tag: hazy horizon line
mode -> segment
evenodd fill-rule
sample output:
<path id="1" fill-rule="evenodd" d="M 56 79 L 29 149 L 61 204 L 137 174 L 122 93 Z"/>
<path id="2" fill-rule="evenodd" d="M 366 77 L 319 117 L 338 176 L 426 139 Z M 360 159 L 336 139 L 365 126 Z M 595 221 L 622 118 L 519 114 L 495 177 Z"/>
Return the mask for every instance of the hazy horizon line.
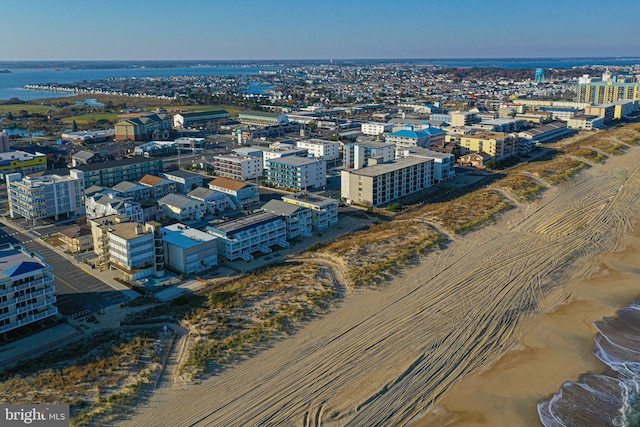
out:
<path id="1" fill-rule="evenodd" d="M 408 57 L 386 58 L 367 58 L 363 57 L 343 58 L 268 58 L 254 59 L 250 58 L 244 59 L 207 59 L 203 58 L 185 59 L 160 58 L 158 59 L 10 59 L 6 60 L 0 59 L 0 63 L 39 62 L 144 62 L 164 61 L 179 62 L 241 62 L 264 61 L 407 61 L 430 60 L 509 60 L 552 59 L 556 60 L 563 59 L 617 59 L 621 60 L 630 59 L 640 59 L 640 55 L 633 55 L 629 56 L 485 56 L 429 57 Z"/>

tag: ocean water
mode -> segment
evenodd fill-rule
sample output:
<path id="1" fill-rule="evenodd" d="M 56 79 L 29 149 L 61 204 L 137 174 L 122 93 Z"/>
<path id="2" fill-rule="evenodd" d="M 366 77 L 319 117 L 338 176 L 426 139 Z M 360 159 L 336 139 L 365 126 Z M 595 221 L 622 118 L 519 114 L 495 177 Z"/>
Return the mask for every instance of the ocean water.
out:
<path id="1" fill-rule="evenodd" d="M 538 413 L 544 427 L 572 427 L 576 426 L 595 427 L 640 427 L 640 301 L 634 303 L 618 311 L 615 317 L 607 318 L 595 323 L 598 333 L 595 337 L 595 356 L 608 366 L 608 371 L 603 374 L 586 373 L 581 376 L 578 381 L 565 383 L 557 393 L 549 399 L 538 403 Z"/>

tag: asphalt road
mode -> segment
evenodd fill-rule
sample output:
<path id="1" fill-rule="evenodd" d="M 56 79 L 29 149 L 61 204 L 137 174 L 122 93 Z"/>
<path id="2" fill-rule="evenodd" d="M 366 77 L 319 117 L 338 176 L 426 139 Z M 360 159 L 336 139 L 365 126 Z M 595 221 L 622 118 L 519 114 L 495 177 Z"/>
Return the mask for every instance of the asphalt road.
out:
<path id="1" fill-rule="evenodd" d="M 57 299 L 56 305 L 60 313 L 67 316 L 76 316 L 81 317 L 112 305 L 128 301 L 125 295 L 87 273 L 48 247 L 41 244 L 28 235 L 18 232 L 0 223 L 0 243 L 19 244 L 26 249 L 40 254 L 53 268 L 54 282 Z"/>

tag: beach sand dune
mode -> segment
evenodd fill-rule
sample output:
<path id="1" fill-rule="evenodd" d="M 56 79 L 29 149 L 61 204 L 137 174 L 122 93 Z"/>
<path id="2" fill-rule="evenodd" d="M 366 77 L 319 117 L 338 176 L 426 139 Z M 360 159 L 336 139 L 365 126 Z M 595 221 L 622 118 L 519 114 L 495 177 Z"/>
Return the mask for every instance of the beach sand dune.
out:
<path id="1" fill-rule="evenodd" d="M 121 425 L 151 426 L 213 425 L 226 426 L 397 426 L 414 419 L 414 425 L 536 425 L 536 401 L 556 391 L 565 379 L 598 365 L 591 359 L 593 323 L 608 306 L 611 314 L 635 295 L 627 284 L 603 290 L 597 281 L 623 274 L 615 272 L 598 256 L 623 249 L 623 237 L 631 233 L 640 198 L 640 148 L 633 147 L 626 154 L 584 171 L 578 178 L 548 190 L 544 197 L 524 208 L 510 211 L 495 224 L 451 241 L 444 250 L 425 256 L 421 263 L 379 289 L 351 291 L 333 311 L 309 323 L 295 335 L 197 385 L 152 399 Z M 593 291 L 582 291 L 586 278 L 592 282 Z"/>

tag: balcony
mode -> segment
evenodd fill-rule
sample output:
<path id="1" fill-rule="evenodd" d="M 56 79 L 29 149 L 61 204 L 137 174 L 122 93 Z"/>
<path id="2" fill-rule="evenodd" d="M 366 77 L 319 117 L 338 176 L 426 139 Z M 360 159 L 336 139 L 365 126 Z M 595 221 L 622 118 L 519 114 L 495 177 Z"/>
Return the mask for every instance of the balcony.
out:
<path id="1" fill-rule="evenodd" d="M 51 305 L 57 301 L 56 297 L 52 295 L 52 296 L 48 297 L 43 301 L 38 301 L 35 303 L 26 305 L 23 307 L 16 308 L 15 314 L 25 313 L 31 310 L 34 310 L 46 307 Z"/>
<path id="2" fill-rule="evenodd" d="M 31 288 L 37 286 L 49 283 L 49 282 L 53 281 L 53 276 L 47 274 L 45 278 L 35 280 L 22 283 L 22 284 L 14 286 L 8 286 L 8 288 L 4 290 L 0 291 L 0 296 L 7 295 L 11 293 L 17 292 Z"/>
<path id="3" fill-rule="evenodd" d="M 28 316 L 23 319 L 13 322 L 0 328 L 0 333 L 1 333 L 32 323 L 51 316 L 56 315 L 59 311 L 55 308 L 50 308 L 48 310 Z"/>
<path id="4" fill-rule="evenodd" d="M 0 303 L 0 308 L 8 307 L 27 300 L 33 298 L 48 294 L 53 294 L 55 291 L 55 287 L 51 286 L 44 289 L 41 289 L 34 292 L 28 293 L 19 297 L 7 300 L 6 302 Z"/>

